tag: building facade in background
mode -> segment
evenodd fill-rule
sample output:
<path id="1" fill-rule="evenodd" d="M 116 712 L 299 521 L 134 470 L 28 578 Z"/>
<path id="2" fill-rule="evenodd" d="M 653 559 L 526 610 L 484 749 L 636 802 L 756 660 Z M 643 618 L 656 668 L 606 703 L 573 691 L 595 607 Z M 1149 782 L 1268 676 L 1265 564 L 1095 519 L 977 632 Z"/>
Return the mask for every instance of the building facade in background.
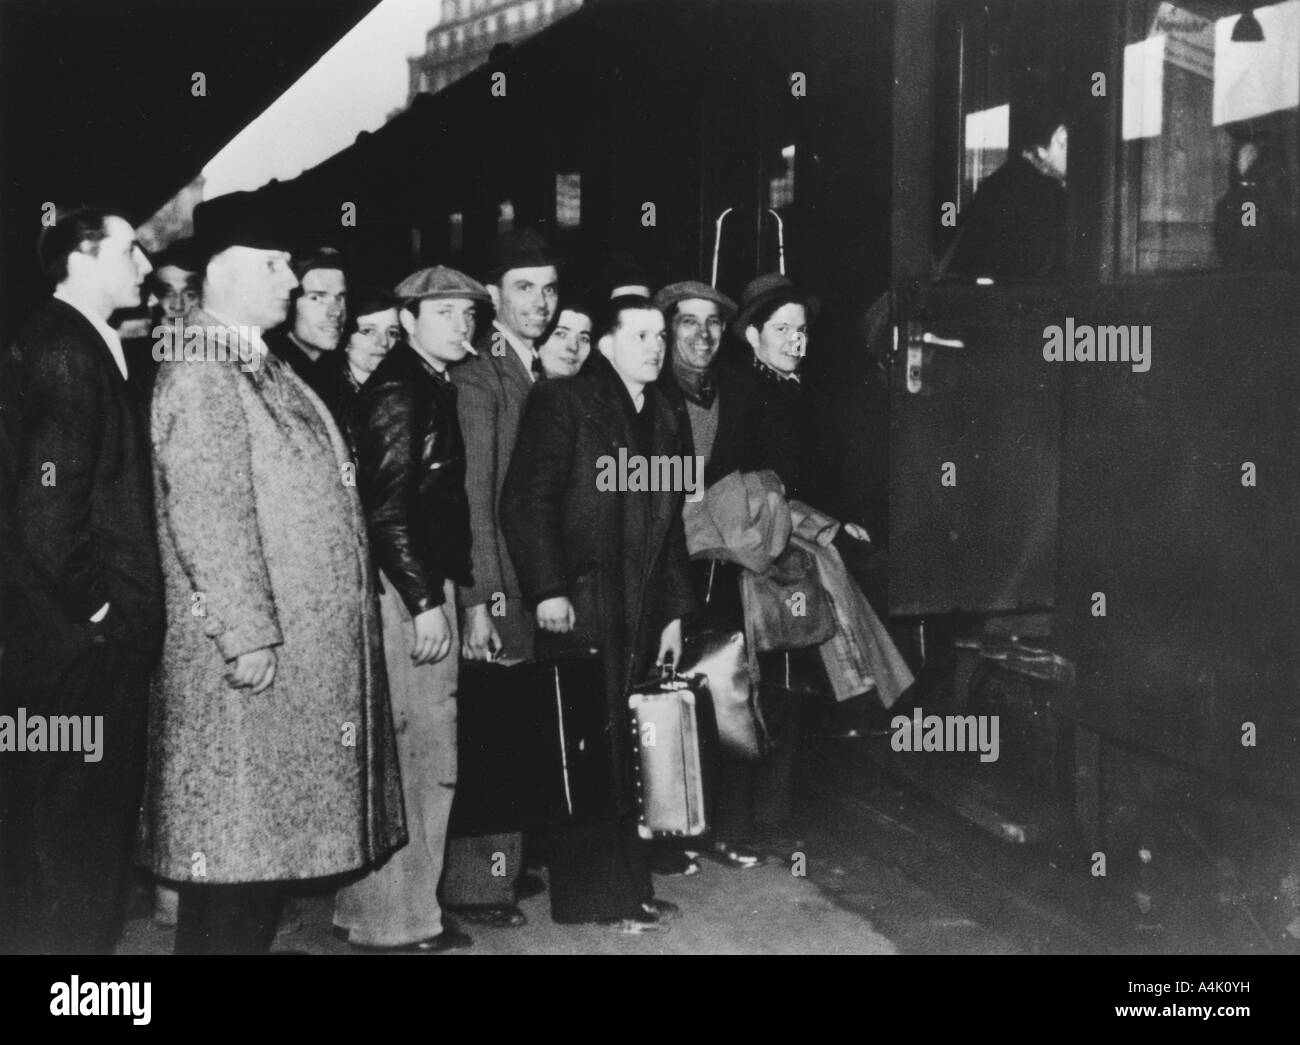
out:
<path id="1" fill-rule="evenodd" d="M 541 30 L 556 20 L 580 7 L 584 0 L 442 0 L 441 21 L 426 35 L 426 50 L 424 54 L 408 59 L 410 78 L 408 104 L 419 92 L 438 92 L 485 62 L 498 43 L 515 43 Z"/>

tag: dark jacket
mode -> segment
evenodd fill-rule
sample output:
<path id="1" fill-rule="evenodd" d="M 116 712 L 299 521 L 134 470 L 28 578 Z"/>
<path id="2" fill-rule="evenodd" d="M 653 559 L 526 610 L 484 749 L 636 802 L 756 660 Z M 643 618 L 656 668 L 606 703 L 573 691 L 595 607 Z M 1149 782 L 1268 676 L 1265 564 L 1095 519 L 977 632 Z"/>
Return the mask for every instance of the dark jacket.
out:
<path id="1" fill-rule="evenodd" d="M 471 584 L 469 515 L 465 487 L 465 452 L 457 415 L 456 390 L 445 375 L 439 375 L 409 344 L 399 342 L 380 363 L 357 395 L 354 413 L 358 488 L 365 508 L 374 563 L 393 584 L 413 616 L 444 603 L 443 584 L 448 578 L 460 585 Z"/>
<path id="2" fill-rule="evenodd" d="M 709 458 L 705 465 L 704 482 L 707 487 L 740 467 L 745 454 L 746 437 L 744 429 L 748 397 L 752 392 L 752 381 L 741 365 L 715 358 L 711 374 L 718 404 L 717 429 Z M 692 445 L 691 454 L 695 453 L 685 393 L 681 389 L 670 365 L 665 365 L 657 384 L 671 402 Z"/>
<path id="3" fill-rule="evenodd" d="M 737 377 L 744 407 L 741 425 L 743 437 L 735 459 L 735 467 L 743 471 L 769 469 L 777 473 L 784 485 L 787 499 L 804 497 L 803 484 L 809 451 L 810 424 L 801 380 L 782 377 L 751 355 L 749 365 L 740 367 Z"/>
<path id="4" fill-rule="evenodd" d="M 24 667 L 54 675 L 101 633 L 143 663 L 157 658 L 163 630 L 161 577 L 154 531 L 147 431 L 138 404 L 99 333 L 74 307 L 51 299 L 26 324 L 0 365 L 0 641 L 7 645 L 5 672 L 12 673 Z M 106 601 L 112 607 L 100 625 L 89 620 Z"/>
<path id="5" fill-rule="evenodd" d="M 526 602 L 530 607 L 552 596 L 567 595 L 575 610 L 575 630 L 566 636 L 538 633 L 539 651 L 558 645 L 600 648 L 605 671 L 609 740 L 616 767 L 621 767 L 619 805 L 631 809 L 630 756 L 627 740 L 627 691 L 649 673 L 663 626 L 694 611 L 681 513 L 683 492 L 628 493 L 598 489 L 597 477 L 606 456 L 617 460 L 620 448 L 632 448 L 634 435 L 627 392 L 611 364 L 594 352 L 581 374 L 574 378 L 540 382 L 530 391 L 500 503 L 500 520 Z M 659 389 L 652 385 L 646 388 L 644 410 L 652 411 L 649 455 L 687 455 L 690 443 L 674 409 Z"/>
<path id="6" fill-rule="evenodd" d="M 263 339 L 269 349 L 290 366 L 326 404 L 334 414 L 336 404 L 344 397 L 343 378 L 346 361 L 346 354 L 342 346 L 331 352 L 324 352 L 314 361 L 294 342 L 286 326 L 282 326 L 265 334 Z"/>
<path id="7" fill-rule="evenodd" d="M 1020 281 L 1051 278 L 1062 274 L 1068 203 L 1062 182 L 1037 170 L 1029 161 L 1018 155 L 1011 158 L 984 181 L 961 214 L 955 248 L 947 268 L 950 274 L 971 277 L 990 277 L 1000 281 Z"/>
<path id="8" fill-rule="evenodd" d="M 507 344 L 500 355 L 492 352 L 495 327 L 489 323 L 476 339 L 477 357 L 470 357 L 449 371 L 458 393 L 458 408 L 466 445 L 467 459 L 467 489 L 475 538 L 472 551 L 473 585 L 461 594 L 466 607 L 492 602 L 497 592 L 516 600 L 522 595 L 499 524 L 497 508 L 532 380 L 513 348 Z"/>

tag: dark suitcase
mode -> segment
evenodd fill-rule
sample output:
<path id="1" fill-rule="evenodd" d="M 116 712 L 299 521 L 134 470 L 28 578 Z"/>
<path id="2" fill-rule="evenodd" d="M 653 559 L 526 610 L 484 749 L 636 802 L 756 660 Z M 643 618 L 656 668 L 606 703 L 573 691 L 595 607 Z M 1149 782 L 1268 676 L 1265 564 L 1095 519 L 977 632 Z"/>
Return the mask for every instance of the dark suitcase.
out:
<path id="1" fill-rule="evenodd" d="M 701 750 L 711 719 L 707 682 L 700 676 L 680 676 L 669 666 L 659 679 L 634 688 L 627 699 L 635 756 L 633 760 L 640 835 L 644 837 L 696 837 L 709 831 L 705 793 L 705 758 Z"/>
<path id="2" fill-rule="evenodd" d="M 449 831 L 456 836 L 545 828 L 552 825 L 612 818 L 617 815 L 612 757 L 606 735 L 607 719 L 602 664 L 594 649 L 544 660 L 504 662 L 462 661 L 458 699 L 458 778 Z"/>

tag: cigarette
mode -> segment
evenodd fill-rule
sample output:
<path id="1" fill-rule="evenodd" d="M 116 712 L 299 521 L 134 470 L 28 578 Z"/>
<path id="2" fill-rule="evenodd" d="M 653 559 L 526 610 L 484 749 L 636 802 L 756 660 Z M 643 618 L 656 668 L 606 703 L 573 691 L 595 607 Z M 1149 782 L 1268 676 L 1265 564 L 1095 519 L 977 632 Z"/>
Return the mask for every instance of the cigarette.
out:
<path id="1" fill-rule="evenodd" d="M 477 357 L 478 354 L 471 343 L 467 340 L 463 340 L 462 345 L 469 354 Z"/>

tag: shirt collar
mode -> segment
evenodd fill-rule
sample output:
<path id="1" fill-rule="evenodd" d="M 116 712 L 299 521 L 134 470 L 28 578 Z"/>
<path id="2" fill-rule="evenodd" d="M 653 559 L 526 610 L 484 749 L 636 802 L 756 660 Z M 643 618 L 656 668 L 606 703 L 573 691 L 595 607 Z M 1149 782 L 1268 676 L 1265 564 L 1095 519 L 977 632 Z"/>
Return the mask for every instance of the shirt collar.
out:
<path id="1" fill-rule="evenodd" d="M 754 354 L 752 362 L 760 374 L 785 382 L 801 383 L 800 375 L 796 372 L 786 373 L 773 368 Z"/>
<path id="2" fill-rule="evenodd" d="M 53 297 L 77 311 L 92 325 L 108 347 L 116 365 L 125 379 L 128 375 L 124 353 L 119 336 L 109 325 L 106 320 L 81 299 L 65 288 L 59 287 L 54 292 Z"/>
<path id="3" fill-rule="evenodd" d="M 260 328 L 253 326 L 246 326 L 238 324 L 226 317 L 209 309 L 205 306 L 201 310 L 203 314 L 212 319 L 218 320 L 224 326 L 242 332 L 246 330 L 253 332 L 250 342 L 263 360 L 270 354 L 269 349 L 261 336 Z M 196 325 L 191 321 L 196 312 L 191 312 L 185 317 L 185 326 Z"/>
<path id="4" fill-rule="evenodd" d="M 501 323 L 499 319 L 493 319 L 493 326 L 502 333 L 515 352 L 529 376 L 530 381 L 535 379 L 532 370 L 532 363 L 537 351 L 534 347 L 518 337 L 515 333 Z"/>

